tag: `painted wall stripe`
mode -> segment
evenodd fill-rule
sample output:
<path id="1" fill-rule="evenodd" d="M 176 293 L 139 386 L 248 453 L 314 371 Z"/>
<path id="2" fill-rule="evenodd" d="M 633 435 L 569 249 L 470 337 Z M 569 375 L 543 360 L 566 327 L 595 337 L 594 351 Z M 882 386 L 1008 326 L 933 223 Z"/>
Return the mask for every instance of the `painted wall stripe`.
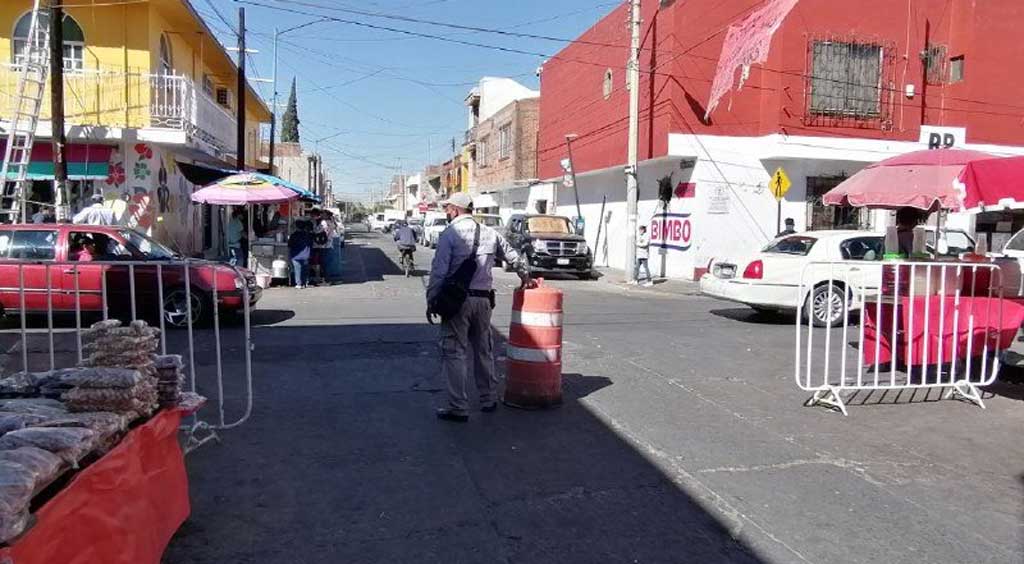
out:
<path id="1" fill-rule="evenodd" d="M 545 349 L 527 348 L 519 347 L 508 345 L 506 353 L 508 359 L 525 362 L 548 363 L 559 362 L 560 353 L 560 349 L 556 348 Z"/>
<path id="2" fill-rule="evenodd" d="M 513 310 L 510 322 L 528 326 L 551 327 L 562 327 L 563 313 L 528 312 Z"/>

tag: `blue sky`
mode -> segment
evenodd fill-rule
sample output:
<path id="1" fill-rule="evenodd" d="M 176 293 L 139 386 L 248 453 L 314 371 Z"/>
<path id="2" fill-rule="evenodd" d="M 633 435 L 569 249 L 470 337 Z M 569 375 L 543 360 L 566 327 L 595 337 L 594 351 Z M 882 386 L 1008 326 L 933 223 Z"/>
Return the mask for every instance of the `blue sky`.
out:
<path id="1" fill-rule="evenodd" d="M 473 84 L 483 76 L 510 76 L 535 89 L 539 85 L 534 73 L 542 58 L 411 36 L 327 20 L 283 35 L 279 48 L 279 103 L 284 104 L 292 76 L 297 77 L 302 142 L 309 149 L 317 139 L 325 139 L 318 145 L 334 180 L 335 193 L 352 198 L 380 189 L 400 165 L 405 172 L 416 172 L 429 162 L 440 162 L 451 156 L 451 138 L 461 139 L 467 121 L 463 100 Z M 248 3 L 225 0 L 191 0 L 223 42 L 234 43 L 234 37 L 220 16 L 234 24 L 239 6 L 246 7 L 249 46 L 260 51 L 250 57 L 249 76 L 271 77 L 274 26 L 283 29 L 312 21 L 318 17 L 292 12 L 307 12 L 437 36 L 554 55 L 564 43 L 516 38 L 332 11 L 337 7 L 473 26 L 568 38 L 576 37 L 621 2 L 609 0 L 364 0 L 358 3 L 333 0 L 252 0 Z M 269 84 L 253 84 L 269 103 L 272 91 Z"/>

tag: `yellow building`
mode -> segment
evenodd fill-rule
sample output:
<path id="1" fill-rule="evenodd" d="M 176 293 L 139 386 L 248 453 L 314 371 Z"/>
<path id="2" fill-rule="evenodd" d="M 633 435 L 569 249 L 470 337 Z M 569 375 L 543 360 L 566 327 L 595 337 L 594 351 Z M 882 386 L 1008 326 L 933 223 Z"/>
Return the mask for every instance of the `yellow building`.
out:
<path id="1" fill-rule="evenodd" d="M 237 135 L 237 70 L 232 55 L 225 50 L 187 0 L 152 0 L 140 3 L 118 3 L 89 0 L 62 0 L 66 15 L 64 25 L 65 113 L 72 208 L 79 207 L 93 192 L 102 192 L 124 224 L 146 230 L 185 253 L 216 252 L 219 223 L 212 213 L 189 203 L 194 186 L 180 173 L 178 163 L 235 168 Z M 32 0 L 3 0 L 0 4 L 0 129 L 7 130 L 18 87 L 18 59 L 28 33 Z M 52 166 L 48 147 L 52 133 L 47 92 L 30 169 L 36 198 L 43 202 L 52 197 Z M 262 166 L 257 160 L 261 144 L 260 125 L 270 121 L 269 109 L 250 86 L 246 96 L 246 165 L 251 168 Z"/>

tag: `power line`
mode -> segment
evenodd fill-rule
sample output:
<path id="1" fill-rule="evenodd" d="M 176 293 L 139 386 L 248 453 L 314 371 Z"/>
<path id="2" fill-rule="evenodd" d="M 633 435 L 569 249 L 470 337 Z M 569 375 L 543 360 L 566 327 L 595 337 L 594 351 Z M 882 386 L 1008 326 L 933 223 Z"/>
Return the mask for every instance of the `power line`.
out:
<path id="1" fill-rule="evenodd" d="M 206 0 L 207 5 L 211 8 L 216 16 L 226 25 L 228 29 L 232 30 L 232 33 L 237 36 L 237 31 L 234 27 L 232 23 L 224 16 L 216 6 L 212 0 Z"/>
<path id="2" fill-rule="evenodd" d="M 587 40 L 580 38 L 574 39 L 516 32 L 498 29 L 462 25 L 397 15 L 323 5 L 301 0 L 268 0 L 270 1 L 393 20 L 501 35 L 599 47 L 611 47 L 623 50 L 626 45 Z M 285 12 L 322 17 L 331 21 L 430 39 L 524 55 L 541 57 L 596 66 L 608 67 L 608 65 L 592 61 L 575 60 L 562 56 L 461 40 L 351 20 L 277 6 L 273 6 L 250 0 L 234 0 L 237 2 Z M 839 85 L 856 86 L 868 86 L 857 82 L 826 77 L 817 77 L 796 71 L 789 71 L 762 66 L 758 67 L 761 71 L 802 78 L 810 78 Z M 991 104 L 987 101 L 965 98 L 951 98 L 947 99 L 978 104 Z M 719 59 L 692 54 L 687 51 L 688 56 L 717 63 Z M 903 92 L 897 87 L 880 87 L 880 90 L 891 92 Z M 1024 106 L 1017 106 L 995 103 L 1007 107 L 1024 110 Z M 654 47 L 641 49 L 647 51 L 658 50 Z M 659 51 L 666 54 L 676 54 L 672 51 Z M 714 35 L 722 33 L 725 29 L 717 31 Z M 1009 114 L 1013 117 L 1021 117 L 1016 114 Z M 754 6 L 745 11 L 753 10 Z"/>

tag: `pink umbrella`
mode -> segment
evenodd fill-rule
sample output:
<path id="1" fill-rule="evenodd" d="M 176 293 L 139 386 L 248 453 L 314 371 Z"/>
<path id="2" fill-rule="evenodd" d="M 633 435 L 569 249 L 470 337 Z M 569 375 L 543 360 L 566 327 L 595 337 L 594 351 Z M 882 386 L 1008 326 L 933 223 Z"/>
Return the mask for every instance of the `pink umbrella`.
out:
<path id="1" fill-rule="evenodd" d="M 963 207 L 968 211 L 980 212 L 985 210 L 1016 209 L 1024 208 L 1024 156 L 975 161 L 967 164 L 959 176 L 959 182 L 964 196 Z"/>
<path id="2" fill-rule="evenodd" d="M 869 165 L 824 195 L 823 202 L 827 205 L 845 205 L 860 207 L 891 209 L 911 207 L 927 211 L 936 207 L 948 210 L 958 210 L 962 208 L 962 193 L 957 189 L 956 180 L 968 163 L 995 158 L 989 154 L 977 151 L 949 149 L 915 151 L 894 157 Z"/>
<path id="3" fill-rule="evenodd" d="M 265 204 L 282 203 L 299 198 L 300 194 L 293 190 L 270 181 L 263 175 L 251 173 L 243 173 L 230 176 L 213 183 L 197 191 L 192 194 L 192 201 L 200 203 L 238 206 L 252 204 Z"/>

